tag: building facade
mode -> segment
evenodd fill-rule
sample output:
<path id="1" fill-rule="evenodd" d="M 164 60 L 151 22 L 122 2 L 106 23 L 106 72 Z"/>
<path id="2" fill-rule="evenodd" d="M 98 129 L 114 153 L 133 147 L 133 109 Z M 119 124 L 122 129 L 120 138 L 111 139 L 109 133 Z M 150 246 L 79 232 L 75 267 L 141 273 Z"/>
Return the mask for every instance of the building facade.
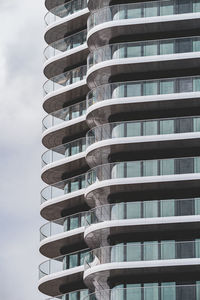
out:
<path id="1" fill-rule="evenodd" d="M 41 194 L 41 216 L 47 221 L 40 229 L 40 252 L 47 258 L 39 267 L 39 290 L 54 300 L 200 300 L 200 0 L 165 0 L 144 2 L 131 0 L 46 0 L 45 5 L 48 11 L 45 17 L 46 27 L 44 37 L 47 44 L 45 51 L 44 75 L 48 78 L 44 85 L 44 96 L 43 107 L 46 113 L 43 123 L 42 143 L 48 149 L 42 156 L 42 179 L 46 185 Z"/>

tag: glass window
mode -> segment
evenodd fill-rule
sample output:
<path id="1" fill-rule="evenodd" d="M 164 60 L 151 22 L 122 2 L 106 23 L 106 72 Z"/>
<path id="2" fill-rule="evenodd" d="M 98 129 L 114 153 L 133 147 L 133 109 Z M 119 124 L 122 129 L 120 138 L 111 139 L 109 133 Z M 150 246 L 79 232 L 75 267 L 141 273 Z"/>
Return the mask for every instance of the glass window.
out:
<path id="1" fill-rule="evenodd" d="M 160 175 L 173 175 L 174 173 L 174 159 L 164 159 L 160 161 Z"/>
<path id="2" fill-rule="evenodd" d="M 144 260 L 157 260 L 158 258 L 158 242 L 156 241 L 152 242 L 153 241 L 149 242 L 144 242 Z"/>
<path id="3" fill-rule="evenodd" d="M 67 299 L 72 300 L 79 300 L 78 293 L 77 292 L 73 292 L 69 294 L 69 298 Z"/>
<path id="4" fill-rule="evenodd" d="M 124 8 L 121 9 L 114 14 L 113 19 L 114 20 L 125 19 L 125 14 L 126 12 Z"/>
<path id="5" fill-rule="evenodd" d="M 196 299 L 200 299 L 200 281 L 197 281 L 196 284 Z"/>
<path id="6" fill-rule="evenodd" d="M 199 0 L 193 0 L 193 12 L 200 12 L 200 4 Z"/>
<path id="7" fill-rule="evenodd" d="M 196 239 L 195 242 L 195 256 L 196 258 L 200 258 L 200 239 Z"/>
<path id="8" fill-rule="evenodd" d="M 136 202 L 132 203 L 126 203 L 126 211 L 127 219 L 137 218 L 141 218 L 141 203 L 139 202 Z"/>
<path id="9" fill-rule="evenodd" d="M 174 81 L 161 81 L 160 84 L 160 94 L 170 94 L 175 92 L 174 85 Z"/>
<path id="10" fill-rule="evenodd" d="M 136 122 L 132 123 L 128 123 L 126 124 L 127 128 L 127 132 L 126 136 L 129 137 L 140 136 L 141 134 L 141 122 Z"/>
<path id="11" fill-rule="evenodd" d="M 117 87 L 113 90 L 112 97 L 112 98 L 116 98 L 125 97 L 125 86 L 123 85 L 121 85 Z"/>
<path id="12" fill-rule="evenodd" d="M 157 300 L 159 299 L 159 295 L 158 284 L 156 283 L 149 283 L 147 284 L 148 283 L 144 284 L 144 300 Z"/>
<path id="13" fill-rule="evenodd" d="M 194 160 L 195 167 L 194 170 L 195 168 L 195 173 L 199 173 L 200 171 L 200 158 L 198 157 L 197 156 Z"/>
<path id="14" fill-rule="evenodd" d="M 141 300 L 142 293 L 141 286 L 140 284 L 127 284 L 126 294 L 126 300 Z M 125 298 L 120 298 L 120 300 L 125 299 Z"/>
<path id="15" fill-rule="evenodd" d="M 193 242 L 178 242 L 176 245 L 176 258 L 179 259 L 189 258 L 193 258 L 196 256 L 194 255 L 195 249 L 195 243 Z"/>
<path id="16" fill-rule="evenodd" d="M 193 51 L 196 52 L 200 51 L 200 40 L 195 40 L 197 41 L 193 41 Z"/>
<path id="17" fill-rule="evenodd" d="M 134 45 L 132 46 L 128 45 L 127 48 L 127 57 L 138 57 L 142 56 L 142 47 L 140 46 Z"/>
<path id="18" fill-rule="evenodd" d="M 173 54 L 174 52 L 174 43 L 171 41 L 164 41 L 166 42 L 161 42 L 160 45 L 160 55 L 162 55 Z"/>
<path id="19" fill-rule="evenodd" d="M 161 202 L 160 200 L 161 213 L 161 217 L 163 217 L 174 216 L 175 214 L 175 207 L 174 203 L 175 204 L 174 200 L 162 200 Z"/>
<path id="20" fill-rule="evenodd" d="M 143 164 L 143 176 L 157 176 L 158 174 L 158 161 L 156 160 L 152 160 L 148 161 L 144 161 Z"/>
<path id="21" fill-rule="evenodd" d="M 123 178 L 125 177 L 125 173 L 124 171 L 125 167 L 125 163 L 118 163 L 120 164 L 115 164 L 117 165 L 113 166 L 111 173 L 112 180 L 114 178 Z"/>
<path id="22" fill-rule="evenodd" d="M 168 241 L 161 241 L 161 259 L 175 259 L 175 241 L 171 240 L 166 240 Z"/>
<path id="23" fill-rule="evenodd" d="M 118 203 L 114 205 L 113 204 L 111 211 L 111 220 L 125 219 L 123 218 L 125 218 L 124 211 L 125 207 L 124 209 L 124 203 Z"/>
<path id="24" fill-rule="evenodd" d="M 142 9 L 138 7 L 139 8 L 135 7 L 134 8 L 130 9 L 132 8 L 128 8 L 127 13 L 127 17 L 128 19 L 133 18 L 138 18 L 142 17 Z"/>
<path id="25" fill-rule="evenodd" d="M 75 229 L 79 227 L 79 217 L 77 216 L 73 216 L 75 217 L 70 217 L 70 230 L 71 230 Z"/>
<path id="26" fill-rule="evenodd" d="M 137 242 L 139 243 L 127 243 L 126 247 L 127 261 L 140 261 L 141 259 L 141 243 Z"/>
<path id="27" fill-rule="evenodd" d="M 151 135 L 157 135 L 158 133 L 158 122 L 156 121 L 145 121 L 143 124 L 143 134 L 144 136 Z"/>
<path id="28" fill-rule="evenodd" d="M 71 182 L 71 192 L 76 191 L 79 189 L 79 181 L 73 181 L 75 182 Z"/>
<path id="29" fill-rule="evenodd" d="M 149 56 L 158 55 L 158 47 L 157 43 L 152 44 L 154 43 L 150 44 L 148 44 L 144 46 L 144 56 Z"/>
<path id="30" fill-rule="evenodd" d="M 84 297 L 85 297 L 89 294 L 88 290 L 82 290 L 84 291 L 80 291 L 80 299 L 84 299 Z"/>
<path id="31" fill-rule="evenodd" d="M 173 134 L 174 132 L 174 120 L 162 120 L 164 121 L 160 121 L 160 134 Z"/>
<path id="32" fill-rule="evenodd" d="M 137 161 L 133 162 L 128 162 L 127 165 L 127 177 L 137 177 L 141 176 L 141 165 L 140 161 Z"/>
<path id="33" fill-rule="evenodd" d="M 124 131 L 124 124 L 118 124 L 120 125 L 116 125 L 112 130 L 112 138 L 116 138 L 123 137 L 125 136 Z"/>
<path id="34" fill-rule="evenodd" d="M 143 84 L 143 94 L 146 95 L 157 95 L 158 93 L 158 89 L 157 82 L 147 82 Z"/>
<path id="35" fill-rule="evenodd" d="M 124 289 L 124 285 L 119 285 L 115 287 L 114 287 L 111 292 L 111 300 L 118 300 L 125 299 L 125 295 L 124 294 L 125 290 Z M 102 298 L 103 300 L 103 297 Z"/>
<path id="36" fill-rule="evenodd" d="M 145 218 L 158 217 L 158 201 L 144 201 L 143 205 L 144 211 L 144 216 Z"/>
<path id="37" fill-rule="evenodd" d="M 200 91 L 200 79 L 194 79 L 193 82 L 193 91 L 195 92 Z"/>
<path id="38" fill-rule="evenodd" d="M 141 96 L 141 83 L 133 83 L 135 84 L 131 83 L 133 84 L 127 84 L 127 97 L 132 97 Z"/>
<path id="39" fill-rule="evenodd" d="M 161 16 L 168 15 L 173 15 L 174 13 L 174 5 L 167 1 L 164 1 L 164 3 L 161 2 L 160 13 Z"/>
<path id="40" fill-rule="evenodd" d="M 111 262 L 121 262 L 125 261 L 125 257 L 124 252 L 125 248 L 124 244 L 119 244 L 117 245 L 116 245 L 112 247 L 111 248 Z"/>
<path id="41" fill-rule="evenodd" d="M 178 91 L 181 93 L 188 92 L 192 92 L 193 90 L 193 83 L 192 79 L 187 79 L 181 78 L 183 79 L 177 79 Z"/>
<path id="42" fill-rule="evenodd" d="M 88 257 L 88 253 L 87 252 L 83 252 L 81 253 L 80 254 L 80 265 L 83 265 L 84 263 L 85 257 Z"/>
<path id="43" fill-rule="evenodd" d="M 161 300 L 176 300 L 176 286 L 175 282 L 167 282 L 165 283 L 161 283 Z"/>
<path id="44" fill-rule="evenodd" d="M 144 10 L 144 17 L 149 17 L 158 16 L 158 10 L 157 3 L 156 3 L 154 7 L 154 4 L 150 2 L 151 3 L 146 3 L 146 6 Z"/>
<path id="45" fill-rule="evenodd" d="M 77 266 L 78 264 L 78 255 L 76 254 L 72 254 L 74 255 L 70 255 L 69 258 L 69 268 L 72 268 Z"/>
<path id="46" fill-rule="evenodd" d="M 195 213 L 196 215 L 200 214 L 200 198 L 195 198 Z"/>

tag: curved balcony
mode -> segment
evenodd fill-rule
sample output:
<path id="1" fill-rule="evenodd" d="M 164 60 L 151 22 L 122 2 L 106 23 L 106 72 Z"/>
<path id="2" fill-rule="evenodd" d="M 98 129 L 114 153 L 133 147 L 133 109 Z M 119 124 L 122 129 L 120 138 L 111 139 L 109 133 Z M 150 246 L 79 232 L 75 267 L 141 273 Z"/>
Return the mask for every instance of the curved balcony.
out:
<path id="1" fill-rule="evenodd" d="M 84 250 L 72 253 L 52 259 L 46 261 L 39 265 L 39 285 L 38 287 L 41 292 L 46 294 L 50 296 L 56 296 L 62 294 L 60 293 L 65 293 L 70 292 L 74 290 L 75 291 L 80 288 L 80 289 L 85 287 L 83 281 L 84 259 L 88 252 L 88 250 Z"/>
<path id="2" fill-rule="evenodd" d="M 136 197 L 139 195 L 147 196 L 151 192 L 152 196 L 159 195 L 159 193 L 173 193 L 173 197 L 178 194 L 182 194 L 187 192 L 188 188 L 194 193 L 199 191 L 200 175 L 200 157 L 186 158 L 177 158 L 154 160 L 137 161 L 119 162 L 97 166 L 86 173 L 86 177 L 87 187 L 85 193 L 85 198 L 87 203 L 91 207 L 108 203 L 108 199 L 119 197 L 125 197 L 134 191 Z"/>
<path id="3" fill-rule="evenodd" d="M 198 0 L 188 0 L 183 2 L 179 2 L 175 0 L 168 0 L 166 1 L 152 1 L 136 3 L 123 4 L 104 7 L 100 9 L 97 9 L 91 13 L 88 19 L 88 44 L 90 48 L 102 46 L 109 43 L 111 39 L 118 38 L 121 36 L 129 36 L 134 35 L 139 40 L 143 39 L 146 36 L 156 34 L 165 34 L 171 32 L 190 30 L 198 29 L 199 25 L 200 8 Z"/>
<path id="4" fill-rule="evenodd" d="M 85 216 L 86 212 L 81 212 L 49 222 L 40 227 L 40 252 L 44 255 L 52 258 L 60 255 L 65 252 L 73 251 L 73 248 L 83 246 L 82 248 L 86 247 L 84 240 L 84 236 Z"/>
<path id="5" fill-rule="evenodd" d="M 52 148 L 59 145 L 63 143 L 66 137 L 73 138 L 73 136 L 84 135 L 88 129 L 88 126 L 86 122 L 86 101 L 84 101 L 77 103 L 54 112 L 49 114 L 44 118 L 42 122 L 43 128 L 42 142 L 44 146 L 48 148 Z"/>
<path id="6" fill-rule="evenodd" d="M 42 176 L 41 174 L 42 179 L 45 183 L 50 184 L 60 181 L 63 177 L 68 175 L 73 176 L 71 175 L 79 170 L 81 174 L 88 169 L 88 166 L 85 159 L 86 138 L 84 137 L 65 144 L 62 144 L 56 147 L 46 151 L 42 156 Z"/>
<path id="7" fill-rule="evenodd" d="M 88 63 L 87 82 L 91 89 L 96 86 L 108 83 L 111 78 L 121 76 L 127 77 L 130 81 L 132 76 L 137 77 L 144 76 L 144 72 L 151 75 L 161 71 L 165 76 L 165 72 L 174 71 L 179 72 L 189 68 L 189 69 L 194 68 L 194 72 L 199 69 L 200 63 L 200 37 L 187 37 L 185 38 L 181 38 L 161 40 L 147 41 L 133 42 L 107 45 L 99 48 L 90 53 L 88 57 Z"/>
<path id="8" fill-rule="evenodd" d="M 87 226 L 84 233 L 84 237 L 87 244 L 90 248 L 98 248 L 96 247 L 107 245 L 109 239 L 113 236 L 117 239 L 120 237 L 127 236 L 127 234 L 139 234 L 145 238 L 145 234 L 149 238 L 150 234 L 155 236 L 155 232 L 171 232 L 175 230 L 198 230 L 200 222 L 200 198 L 190 198 L 186 199 L 173 199 L 161 200 L 141 201 L 116 203 L 107 205 L 99 206 L 89 211 L 85 215 L 85 223 Z"/>
<path id="9" fill-rule="evenodd" d="M 200 131 L 200 117 L 186 117 L 182 118 L 161 119 L 121 122 L 110 123 L 92 128 L 87 134 L 87 144 L 86 159 L 91 168 L 100 164 L 104 164 L 110 161 L 118 161 L 118 158 L 122 160 L 127 158 L 136 160 L 146 158 L 158 158 L 162 156 L 166 157 L 173 156 L 173 152 L 181 154 L 182 150 L 186 154 L 191 155 L 191 149 L 194 156 L 195 147 L 197 155 L 199 153 Z"/>
<path id="10" fill-rule="evenodd" d="M 89 13 L 87 6 L 87 0 L 71 0 L 66 3 L 62 4 L 51 9 L 45 16 L 44 21 L 45 19 L 46 31 L 44 37 L 47 44 L 51 44 L 53 42 L 57 40 L 65 37 L 66 32 L 74 32 L 83 29 L 83 24 L 87 25 L 87 20 Z"/>
<path id="11" fill-rule="evenodd" d="M 182 113 L 187 114 L 188 109 L 195 115 L 199 109 L 200 97 L 200 76 L 194 76 L 196 77 L 188 76 L 190 77 L 169 78 L 141 81 L 111 83 L 97 87 L 90 91 L 87 96 L 87 123 L 92 127 L 96 125 L 100 125 L 108 122 L 116 116 L 122 115 L 124 121 L 128 117 L 133 119 L 144 118 L 144 116 L 151 116 L 152 112 L 167 111 L 175 112 L 178 117 Z"/>
<path id="12" fill-rule="evenodd" d="M 176 300 L 198 300 L 200 297 L 200 286 L 199 282 L 194 283 L 186 285 L 178 284 L 175 282 L 163 282 L 159 285 L 158 283 L 147 283 L 143 286 L 140 284 L 128 284 L 129 287 L 125 288 L 118 286 L 114 288 L 109 290 L 107 289 L 103 289 L 90 294 L 86 296 L 83 300 L 122 300 L 120 299 L 127 300 L 149 300 L 147 299 L 156 300 L 167 300 L 171 299 Z M 62 298 L 57 298 L 60 299 Z"/>
<path id="13" fill-rule="evenodd" d="M 44 101 L 43 106 L 44 110 L 48 113 L 61 109 L 67 102 L 84 97 L 89 90 L 86 84 L 86 77 L 87 67 L 86 65 L 74 69 L 53 77 L 45 82 L 43 87 L 44 91 Z"/>
<path id="14" fill-rule="evenodd" d="M 200 267 L 200 240 L 197 239 L 192 241 L 185 241 L 181 242 L 173 240 L 139 242 L 135 242 L 104 247 L 90 251 L 85 259 L 84 280 L 88 287 L 92 289 L 94 280 L 98 278 L 98 283 L 102 286 L 106 282 L 109 277 L 110 280 L 115 277 L 124 276 L 136 276 L 141 277 L 145 274 L 157 274 L 159 281 L 163 274 L 172 272 L 174 279 L 177 273 L 186 272 L 189 274 L 195 271 L 199 273 Z"/>
<path id="15" fill-rule="evenodd" d="M 60 218 L 65 210 L 75 209 L 78 207 L 83 207 L 85 204 L 84 198 L 85 186 L 85 174 L 77 176 L 55 183 L 50 186 L 45 187 L 41 192 L 41 209 L 40 214 L 41 212 L 42 217 L 48 220 L 54 220 Z"/>
<path id="16" fill-rule="evenodd" d="M 85 59 L 85 62 L 89 51 L 86 44 L 86 40 L 87 30 L 83 30 L 79 32 L 72 35 L 56 41 L 46 47 L 44 51 L 45 62 L 44 67 L 44 73 L 47 78 L 51 78 L 51 77 L 56 75 L 62 73 L 65 67 L 71 68 L 75 65 L 81 64 Z"/>
<path id="17" fill-rule="evenodd" d="M 65 294 L 60 295 L 52 298 L 46 299 L 49 300 L 74 300 L 72 299 L 79 300 L 83 300 L 88 294 L 89 296 L 89 292 L 88 289 L 80 289 L 82 290 L 75 291 Z"/>

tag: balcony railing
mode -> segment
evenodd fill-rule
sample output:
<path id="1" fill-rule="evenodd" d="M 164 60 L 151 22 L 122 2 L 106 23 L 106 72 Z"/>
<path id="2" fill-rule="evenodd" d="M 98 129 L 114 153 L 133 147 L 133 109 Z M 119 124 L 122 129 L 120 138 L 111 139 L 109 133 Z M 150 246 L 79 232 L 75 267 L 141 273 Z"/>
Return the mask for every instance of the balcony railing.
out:
<path id="1" fill-rule="evenodd" d="M 46 300 L 82 300 L 87 296 L 88 296 L 89 293 L 88 289 L 83 289 L 81 290 L 75 291 L 65 294 L 53 297 L 54 298 L 49 298 Z"/>
<path id="2" fill-rule="evenodd" d="M 67 17 L 87 7 L 87 0 L 73 0 L 55 7 L 48 12 L 47 13 L 44 18 L 46 26 L 58 21 L 63 18 Z"/>
<path id="3" fill-rule="evenodd" d="M 136 161 L 120 162 L 112 163 L 98 166 L 92 169 L 86 173 L 86 177 L 87 187 L 97 182 L 107 180 L 128 178 L 152 176 L 157 176 L 172 175 L 183 174 L 200 173 L 200 157 L 192 157 L 190 158 L 175 158 L 155 160 Z"/>
<path id="4" fill-rule="evenodd" d="M 175 300 L 200 300 L 200 282 L 196 281 L 198 282 L 188 285 L 177 284 L 176 282 L 161 282 L 160 284 L 156 283 L 146 283 L 142 286 L 141 284 L 126 284 L 130 287 L 124 288 L 118 286 L 112 289 L 108 290 L 103 289 L 90 294 L 83 298 L 83 300 L 142 300 L 170 300 L 168 299 Z M 67 298 L 62 300 L 68 300 Z"/>
<path id="5" fill-rule="evenodd" d="M 131 219 L 152 218 L 161 218 L 165 217 L 186 216 L 200 215 L 200 198 L 192 198 L 188 199 L 177 199 L 159 200 L 145 201 L 125 202 L 110 204 L 96 207 L 85 213 L 85 223 L 87 227 L 91 225 L 106 221 L 125 220 Z"/>
<path id="6" fill-rule="evenodd" d="M 56 258 L 50 259 L 40 264 L 39 269 L 39 277 L 40 279 L 45 276 L 48 275 L 59 272 L 69 269 L 77 267 L 84 265 L 84 260 L 86 256 L 87 254 L 88 256 L 88 249 L 84 250 L 83 250 L 75 252 L 65 255 L 61 256 Z"/>
<path id="7" fill-rule="evenodd" d="M 156 56 L 169 55 L 178 54 L 200 52 L 200 37 L 187 37 L 185 38 L 167 39 L 148 41 L 132 42 L 116 44 L 109 44 L 105 46 L 98 48 L 89 54 L 88 59 L 88 69 L 97 64 L 103 62 L 110 60 L 117 59 L 132 58 Z"/>
<path id="8" fill-rule="evenodd" d="M 165 1 L 153 1 L 127 4 L 115 5 L 103 8 L 96 10 L 90 14 L 88 21 L 88 30 L 92 29 L 93 27 L 106 22 L 122 20 L 128 19 L 147 18 L 162 16 L 174 15 L 190 13 L 195 13 L 200 12 L 200 5 L 198 0 L 189 0 L 182 2 L 171 0 Z"/>
<path id="9" fill-rule="evenodd" d="M 87 98 L 87 108 L 94 104 L 101 101 L 113 99 L 124 98 L 134 99 L 134 97 L 155 96 L 159 95 L 163 95 L 183 93 L 192 93 L 200 91 L 200 76 L 193 77 L 187 77 L 171 78 L 155 80 L 140 81 L 113 83 L 102 85 L 95 88 L 88 93 Z"/>
<path id="10" fill-rule="evenodd" d="M 175 134 L 179 133 L 200 132 L 200 117 L 185 117 L 183 118 L 178 118 L 153 120 L 120 122 L 110 123 L 99 126 L 93 128 L 88 132 L 86 136 L 87 142 L 87 147 L 97 142 L 109 139 L 121 138 L 130 137 L 135 137 L 155 135 Z"/>
<path id="11" fill-rule="evenodd" d="M 112 246 L 108 246 L 96 249 L 89 251 L 85 258 L 85 270 L 96 266 L 102 264 L 106 264 L 122 262 L 132 262 L 145 261 L 185 259 L 200 258 L 200 239 L 195 239 L 197 240 L 179 242 L 174 240 L 154 241 L 136 242 L 132 242 L 125 244 L 121 244 Z"/>
<path id="12" fill-rule="evenodd" d="M 72 215 L 55 220 L 47 223 L 40 227 L 40 241 L 41 241 L 49 237 L 62 233 L 76 229 L 80 228 L 85 226 L 85 216 L 86 212 L 81 212 Z"/>
<path id="13" fill-rule="evenodd" d="M 87 31 L 85 30 L 82 31 L 65 38 L 59 40 L 52 43 L 45 48 L 44 53 L 45 60 L 47 60 L 58 55 L 68 51 L 86 43 L 86 41 Z"/>
<path id="14" fill-rule="evenodd" d="M 58 90 L 71 85 L 85 79 L 87 70 L 87 66 L 82 66 L 66 72 L 65 72 L 54 77 L 53 77 L 45 82 L 43 88 L 44 92 L 44 96 L 45 96 L 51 92 Z"/>
<path id="15" fill-rule="evenodd" d="M 41 192 L 41 204 L 45 202 L 46 201 L 51 200 L 58 197 L 62 197 L 63 196 L 80 190 L 85 189 L 85 174 L 81 174 L 83 175 L 76 176 L 69 179 L 64 180 L 53 184 L 53 185 L 45 187 Z"/>
<path id="16" fill-rule="evenodd" d="M 81 116 L 86 114 L 86 100 L 83 101 L 70 106 L 66 107 L 47 115 L 44 118 L 42 122 L 42 127 L 43 131 L 52 127 L 60 124 L 66 121 L 69 121 L 77 118 Z"/>
<path id="17" fill-rule="evenodd" d="M 63 144 L 46 151 L 42 156 L 42 167 L 49 164 L 63 159 L 64 158 L 70 157 L 80 153 L 84 152 L 86 148 L 86 138 L 84 137 L 85 138 L 80 138 L 71 142 Z"/>

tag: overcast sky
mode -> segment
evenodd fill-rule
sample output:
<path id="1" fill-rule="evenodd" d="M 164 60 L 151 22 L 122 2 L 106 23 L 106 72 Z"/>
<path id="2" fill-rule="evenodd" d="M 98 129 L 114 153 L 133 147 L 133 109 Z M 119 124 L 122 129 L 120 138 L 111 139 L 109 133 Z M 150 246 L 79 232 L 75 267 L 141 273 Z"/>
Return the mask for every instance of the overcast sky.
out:
<path id="1" fill-rule="evenodd" d="M 42 105 L 42 84 L 44 80 L 42 73 L 43 58 L 42 53 L 44 47 L 43 36 L 44 26 L 43 21 L 44 11 L 44 0 L 0 0 L 0 116 L 0 169 L 1 173 L 0 188 L 0 236 L 1 240 L 0 249 L 0 300 L 39 300 L 49 298 L 37 292 L 38 270 L 38 263 L 46 259 L 40 256 L 38 251 L 39 243 L 39 227 L 43 222 L 39 214 L 39 207 L 40 199 L 39 194 L 42 184 L 40 178 L 41 133 Z"/>

